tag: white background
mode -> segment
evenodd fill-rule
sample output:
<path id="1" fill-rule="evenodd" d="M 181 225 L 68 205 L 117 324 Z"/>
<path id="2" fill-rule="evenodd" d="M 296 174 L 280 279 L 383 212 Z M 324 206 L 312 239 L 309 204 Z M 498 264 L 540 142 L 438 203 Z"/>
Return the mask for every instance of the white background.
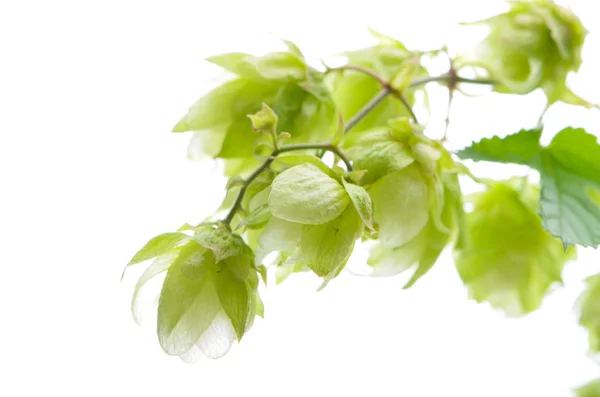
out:
<path id="1" fill-rule="evenodd" d="M 185 159 L 189 135 L 168 133 L 193 101 L 224 75 L 202 58 L 227 51 L 263 52 L 282 48 L 276 37 L 294 40 L 311 60 L 373 43 L 365 27 L 369 26 L 399 38 L 410 47 L 435 48 L 445 43 L 465 47 L 473 37 L 456 23 L 492 15 L 505 7 L 500 1 L 433 0 L 407 1 L 233 1 L 4 1 L 0 3 L 0 235 L 2 273 L 0 277 L 0 396 L 236 396 L 427 396 L 569 396 L 569 389 L 598 375 L 598 367 L 586 357 L 586 334 L 577 325 L 572 308 L 584 276 L 598 271 L 598 253 L 582 250 L 579 261 L 568 265 L 565 274 L 566 288 L 553 292 L 539 311 L 522 319 L 510 320 L 491 308 L 469 301 L 448 254 L 410 291 L 401 291 L 402 278 L 374 279 L 344 274 L 317 294 L 318 279 L 303 274 L 263 291 L 267 319 L 257 321 L 250 333 L 220 361 L 203 360 L 192 367 L 161 352 L 151 322 L 138 327 L 128 313 L 133 276 L 120 283 L 122 267 L 148 238 L 211 214 L 222 198 L 224 182 L 212 163 L 193 163 Z M 478 137 L 509 133 L 535 124 L 543 103 L 540 92 L 528 97 L 457 98 L 449 138 L 458 149 Z M 574 90 L 593 102 L 600 102 L 600 13 L 594 0 L 568 1 L 590 30 L 581 73 L 570 80 Z M 565 125 L 581 126 L 596 134 L 600 133 L 600 113 L 557 104 L 548 114 L 546 140 Z M 512 169 L 500 167 L 485 171 L 484 175 L 511 175 Z M 435 112 L 443 108 L 444 97 L 434 103 Z"/>

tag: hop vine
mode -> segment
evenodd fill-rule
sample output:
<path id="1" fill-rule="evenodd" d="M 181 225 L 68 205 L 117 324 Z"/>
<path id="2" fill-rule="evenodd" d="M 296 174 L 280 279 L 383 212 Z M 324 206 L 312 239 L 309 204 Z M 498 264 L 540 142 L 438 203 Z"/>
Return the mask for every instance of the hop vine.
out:
<path id="1" fill-rule="evenodd" d="M 128 267 L 153 260 L 139 279 L 132 303 L 135 312 L 139 292 L 151 278 L 166 273 L 158 305 L 158 339 L 165 353 L 193 361 L 202 354 L 215 359 L 224 355 L 235 340 L 240 341 L 264 310 L 258 291 L 260 278 L 266 284 L 268 270 L 275 272 L 278 283 L 298 272 L 312 272 L 322 279 L 322 289 L 344 270 L 357 241 L 369 242 L 368 264 L 374 276 L 390 276 L 411 270 L 412 274 L 404 288 L 410 288 L 430 271 L 445 248 L 453 251 L 457 272 L 474 300 L 488 303 L 511 316 L 523 316 L 539 308 L 552 286 L 561 285 L 564 265 L 576 256 L 576 246 L 600 246 L 600 147 L 594 135 L 578 127 L 566 126 L 545 147 L 540 144 L 544 115 L 556 101 L 588 108 L 598 107 L 574 93 L 567 85 L 567 75 L 580 69 L 582 48 L 587 32 L 575 14 L 549 0 L 511 1 L 509 11 L 472 24 L 487 25 L 489 34 L 471 50 L 452 57 L 447 73 L 431 75 L 425 61 L 449 54 L 447 47 L 438 51 L 409 50 L 402 42 L 372 30 L 376 45 L 346 53 L 346 65 L 320 68 L 309 65 L 299 48 L 286 40 L 287 50 L 259 56 L 241 53 L 222 54 L 207 59 L 235 76 L 199 99 L 174 126 L 173 132 L 193 134 L 188 151 L 223 161 L 229 180 L 222 206 L 202 223 L 153 237 L 132 259 Z M 445 145 L 446 139 L 431 139 L 428 126 L 420 124 L 414 109 L 429 83 L 445 86 L 451 94 L 469 84 L 488 85 L 497 94 L 527 95 L 540 89 L 548 99 L 538 127 L 480 141 L 453 153 Z M 598 276 L 592 276 L 579 302 L 580 324 L 588 329 L 591 351 L 599 350 L 600 324 Z M 522 164 L 541 176 L 539 185 L 521 177 L 496 181 L 472 176 L 477 161 Z M 463 196 L 460 180 L 470 177 L 483 186 L 481 192 Z M 600 396 L 596 382 L 576 390 L 582 396 Z M 468 72 L 475 66 L 481 74 L 474 78 Z"/>

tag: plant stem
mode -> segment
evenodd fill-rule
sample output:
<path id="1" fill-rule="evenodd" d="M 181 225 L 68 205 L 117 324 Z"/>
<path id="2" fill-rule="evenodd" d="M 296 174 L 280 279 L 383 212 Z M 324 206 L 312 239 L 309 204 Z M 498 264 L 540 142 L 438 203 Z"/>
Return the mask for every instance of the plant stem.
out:
<path id="1" fill-rule="evenodd" d="M 314 149 L 320 149 L 331 152 L 338 156 L 344 163 L 348 171 L 352 171 L 352 166 L 350 161 L 342 151 L 336 146 L 328 143 L 322 144 L 302 144 L 286 145 L 281 147 L 277 152 L 277 154 L 285 152 L 301 150 Z"/>
<path id="2" fill-rule="evenodd" d="M 411 88 L 426 84 L 432 82 L 462 83 L 466 83 L 482 85 L 493 85 L 496 83 L 492 80 L 484 79 L 473 79 L 456 76 L 454 76 L 447 74 L 439 76 L 430 76 L 414 80 L 409 86 Z"/>
<path id="3" fill-rule="evenodd" d="M 331 72 L 347 70 L 354 70 L 370 76 L 375 79 L 383 86 L 387 86 L 388 82 L 376 72 L 368 68 L 358 65 L 349 64 L 338 67 L 332 68 L 327 67 L 327 72 Z"/>
<path id="4" fill-rule="evenodd" d="M 367 115 L 380 103 L 389 95 L 392 93 L 390 88 L 384 88 L 363 107 L 358 113 L 353 116 L 345 126 L 344 133 L 347 133 Z"/>
<path id="5" fill-rule="evenodd" d="M 385 80 L 381 75 L 374 71 L 368 68 L 359 65 L 350 64 L 334 68 L 330 68 L 326 66 L 328 72 L 334 71 L 353 70 L 360 72 L 369 76 L 377 80 L 382 87 L 382 90 L 386 90 L 387 94 L 391 94 L 402 102 L 402 103 L 406 108 L 414 121 L 418 124 L 418 121 L 416 116 L 410 105 L 401 92 L 393 88 L 388 81 Z M 350 120 L 349 124 L 351 129 L 355 124 L 350 124 L 354 120 Z"/>
<path id="6" fill-rule="evenodd" d="M 251 182 L 257 177 L 272 163 L 275 158 L 276 157 L 272 155 L 255 170 L 244 182 L 229 212 L 222 222 L 229 226 L 231 222 L 237 211 L 241 206 L 242 201 L 246 191 Z M 274 154 L 278 151 L 276 150 L 272 153 Z"/>

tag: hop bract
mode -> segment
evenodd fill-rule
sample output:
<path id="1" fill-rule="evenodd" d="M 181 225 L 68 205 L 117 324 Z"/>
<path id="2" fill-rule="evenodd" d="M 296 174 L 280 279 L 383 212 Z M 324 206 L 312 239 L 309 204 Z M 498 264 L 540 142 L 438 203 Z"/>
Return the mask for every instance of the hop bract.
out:
<path id="1" fill-rule="evenodd" d="M 248 116 L 259 111 L 264 103 L 268 104 L 278 116 L 280 130 L 288 132 L 292 135 L 290 142 L 324 141 L 328 132 L 335 125 L 336 115 L 333 103 L 328 92 L 323 83 L 324 75 L 308 65 L 299 49 L 290 42 L 286 42 L 289 51 L 273 52 L 260 57 L 242 53 L 228 53 L 206 59 L 236 76 L 210 91 L 190 107 L 188 111 L 173 128 L 173 132 L 195 131 L 187 153 L 191 159 L 200 159 L 207 156 L 225 159 L 226 174 L 230 176 L 250 171 L 260 163 L 253 155 L 257 135 Z"/>
<path id="2" fill-rule="evenodd" d="M 576 95 L 567 88 L 566 79 L 569 72 L 578 70 L 581 63 L 581 49 L 587 32 L 577 17 L 568 9 L 560 6 L 549 0 L 511 1 L 511 9 L 507 12 L 473 24 L 487 25 L 490 34 L 470 53 L 464 55 L 459 61 L 462 65 L 479 66 L 487 70 L 491 78 L 498 82 L 496 90 L 503 93 L 526 94 L 538 88 L 542 88 L 548 99 L 549 104 L 559 101 L 589 107 L 589 103 Z"/>
<path id="3" fill-rule="evenodd" d="M 306 163 L 291 167 L 280 173 L 273 181 L 267 201 L 271 217 L 258 238 L 257 261 L 260 262 L 269 253 L 275 251 L 279 252 L 278 264 L 280 268 L 295 270 L 310 269 L 319 276 L 325 277 L 326 282 L 336 276 L 344 267 L 353 249 L 355 242 L 361 235 L 366 225 L 372 224 L 372 207 L 370 199 L 364 188 L 345 181 L 343 175 L 338 175 L 324 165 Z"/>
<path id="4" fill-rule="evenodd" d="M 407 286 L 411 285 L 431 268 L 444 248 L 450 240 L 462 213 L 462 207 L 455 165 L 447 152 L 440 144 L 428 139 L 405 118 L 392 120 L 388 128 L 368 131 L 358 137 L 355 142 L 350 139 L 348 152 L 356 168 L 367 171 L 361 181 L 368 186 L 368 191 L 374 205 L 374 218 L 378 234 L 376 245 L 371 250 L 368 264 L 373 267 L 373 275 L 390 275 L 399 273 L 411 267 L 417 267 Z"/>
<path id="5" fill-rule="evenodd" d="M 166 354 L 180 356 L 187 361 L 194 361 L 201 353 L 210 358 L 218 358 L 226 353 L 235 339 L 239 341 L 252 324 L 255 316 L 263 314 L 263 306 L 257 291 L 258 279 L 253 253 L 240 237 L 223 227 L 203 226 L 195 229 L 193 236 L 182 233 L 167 233 L 154 238 L 135 256 L 130 265 L 149 259 L 156 258 L 141 276 L 134 295 L 133 304 L 135 309 L 137 293 L 148 280 L 162 272 L 166 273 L 159 300 L 157 332 L 160 343 Z"/>
<path id="6" fill-rule="evenodd" d="M 565 251 L 560 239 L 554 237 L 543 227 L 538 212 L 539 188 L 529 185 L 523 177 L 504 182 L 495 182 L 488 186 L 487 190 L 472 197 L 473 209 L 467 216 L 469 241 L 455 252 L 455 262 L 459 273 L 464 283 L 468 286 L 471 296 L 479 302 L 486 301 L 495 307 L 502 309 L 510 316 L 524 315 L 538 308 L 552 284 L 562 282 L 561 274 L 565 262 L 573 257 L 576 251 L 571 247 Z"/>

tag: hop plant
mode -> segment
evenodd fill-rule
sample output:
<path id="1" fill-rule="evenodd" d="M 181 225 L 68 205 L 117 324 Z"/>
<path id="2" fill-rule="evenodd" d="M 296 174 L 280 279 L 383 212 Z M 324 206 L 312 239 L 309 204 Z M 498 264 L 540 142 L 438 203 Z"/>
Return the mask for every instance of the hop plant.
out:
<path id="1" fill-rule="evenodd" d="M 551 0 L 512 1 L 508 12 L 472 24 L 476 25 L 486 25 L 489 30 L 487 37 L 469 53 L 463 55 L 458 61 L 462 66 L 475 66 L 484 68 L 492 79 L 499 83 L 494 88 L 500 93 L 527 94 L 540 87 L 547 96 L 549 105 L 558 101 L 590 107 L 590 103 L 573 93 L 565 84 L 569 72 L 578 70 L 581 64 L 581 51 L 587 32 L 576 15 L 568 9 L 558 5 Z"/>
<path id="2" fill-rule="evenodd" d="M 132 265 L 155 258 L 154 262 L 145 270 L 138 282 L 132 304 L 135 310 L 139 290 L 152 278 L 165 271 L 166 275 L 159 298 L 157 331 L 160 345 L 167 354 L 181 357 L 187 361 L 196 361 L 199 352 L 210 358 L 219 358 L 227 352 L 235 339 L 239 341 L 252 324 L 256 315 L 263 316 L 263 305 L 257 290 L 258 286 L 257 270 L 254 266 L 254 254 L 241 238 L 224 227 L 201 226 L 193 229 L 193 236 L 180 232 L 162 234 L 149 241 L 134 257 L 128 265 Z"/>
<path id="3" fill-rule="evenodd" d="M 574 257 L 575 251 L 573 247 L 564 250 L 560 239 L 554 237 L 543 228 L 538 212 L 539 188 L 528 183 L 525 178 L 516 178 L 508 181 L 494 182 L 483 192 L 475 194 L 470 198 L 474 209 L 467 215 L 467 224 L 469 240 L 462 248 L 455 251 L 455 260 L 458 271 L 464 283 L 468 286 L 471 296 L 478 301 L 488 301 L 494 306 L 502 309 L 509 315 L 518 316 L 531 312 L 540 306 L 545 295 L 553 283 L 562 283 L 561 275 L 565 262 Z"/>
<path id="4" fill-rule="evenodd" d="M 454 91 L 466 84 L 492 85 L 497 92 L 524 95 L 540 87 L 546 93 L 549 105 L 558 101 L 589 107 L 589 103 L 573 94 L 566 86 L 567 73 L 578 70 L 586 31 L 574 13 L 547 0 L 512 1 L 509 11 L 478 23 L 489 25 L 489 35 L 470 53 L 451 60 L 448 72 L 433 76 L 426 66 L 450 54 L 448 49 L 413 51 L 391 37 L 372 31 L 377 41 L 373 46 L 346 52 L 347 64 L 335 67 L 313 68 L 294 44 L 286 41 L 287 50 L 258 56 L 233 52 L 207 59 L 229 72 L 231 78 L 199 99 L 177 123 L 173 132 L 194 132 L 187 152 L 191 158 L 212 157 L 224 162 L 228 180 L 222 206 L 197 226 L 185 225 L 176 232 L 162 234 L 149 241 L 131 260 L 129 266 L 153 260 L 138 280 L 132 303 L 134 318 L 140 313 L 139 293 L 152 278 L 165 275 L 158 301 L 157 335 L 164 352 L 193 362 L 201 354 L 213 358 L 220 357 L 249 331 L 257 315 L 263 317 L 263 305 L 258 292 L 260 277 L 266 285 L 268 269 L 274 269 L 278 283 L 296 272 L 310 272 L 319 277 L 321 290 L 345 269 L 359 240 L 369 251 L 367 262 L 374 276 L 390 276 L 411 270 L 405 289 L 416 285 L 434 266 L 446 248 L 453 251 L 457 271 L 472 299 L 487 303 L 510 316 L 524 316 L 539 308 L 553 288 L 561 288 L 563 267 L 575 256 L 576 246 L 597 247 L 600 243 L 600 147 L 595 136 L 581 128 L 565 127 L 542 146 L 543 123 L 536 128 L 484 139 L 458 151 L 451 151 L 446 134 L 439 140 L 430 138 L 433 127 L 420 123 L 412 107 L 427 106 L 425 86 L 431 82 L 448 88 L 451 103 Z M 599 350 L 598 276 L 591 276 L 579 303 L 580 324 L 588 329 L 591 351 Z M 480 161 L 517 164 L 528 167 L 540 186 L 527 177 L 496 181 L 475 176 L 470 167 Z M 465 66 L 482 66 L 490 76 L 485 79 L 463 77 Z M 462 183 L 471 179 L 482 190 L 464 197 Z M 598 384 L 592 383 L 577 390 L 580 395 L 590 396 Z"/>
<path id="5" fill-rule="evenodd" d="M 449 241 L 463 213 L 455 163 L 442 145 L 425 137 L 419 127 L 413 125 L 405 118 L 390 120 L 388 128 L 370 130 L 360 135 L 348 150 L 349 155 L 355 165 L 366 171 L 362 181 L 368 185 L 368 191 L 374 205 L 374 219 L 378 232 L 376 245 L 371 249 L 368 264 L 373 267 L 373 275 L 394 275 L 415 265 L 416 269 L 407 287 L 412 285 L 431 268 Z"/>

